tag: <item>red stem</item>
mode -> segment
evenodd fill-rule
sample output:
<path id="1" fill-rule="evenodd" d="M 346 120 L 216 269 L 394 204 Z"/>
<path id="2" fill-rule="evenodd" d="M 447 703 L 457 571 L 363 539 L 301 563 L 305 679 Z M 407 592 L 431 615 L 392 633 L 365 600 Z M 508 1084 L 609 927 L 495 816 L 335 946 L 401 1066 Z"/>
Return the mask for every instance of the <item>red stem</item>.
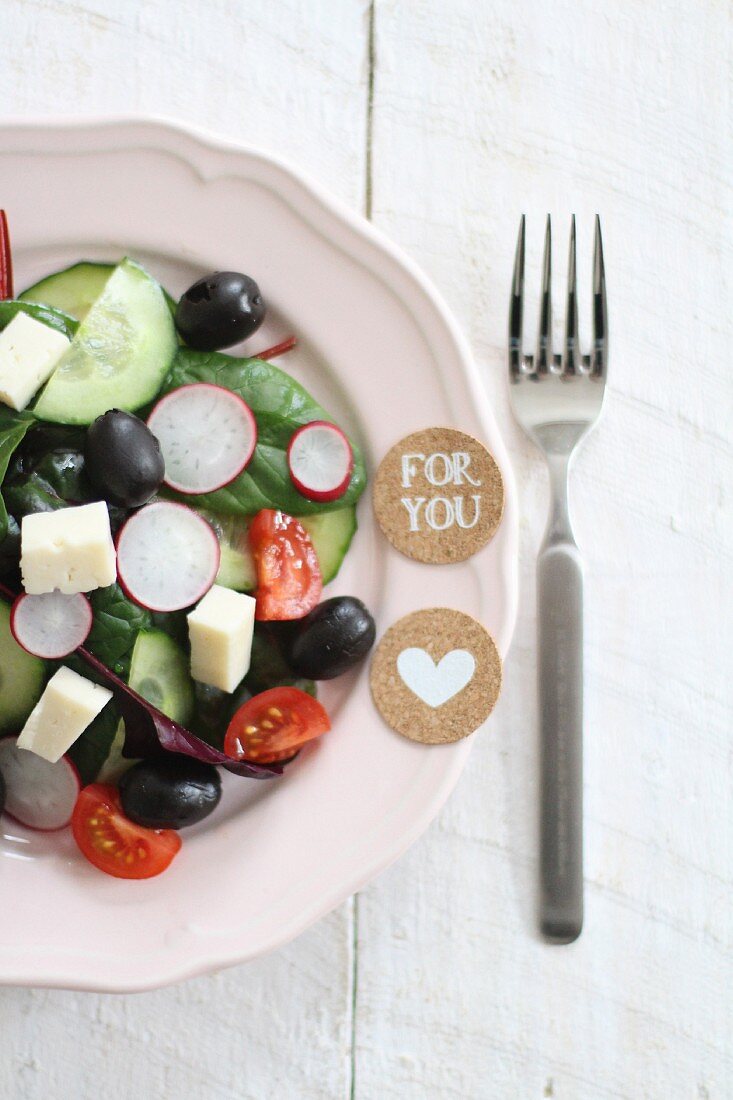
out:
<path id="1" fill-rule="evenodd" d="M 13 279 L 12 262 L 9 233 L 6 214 L 4 210 L 0 210 L 0 300 L 8 299 L 13 297 Z"/>
<path id="2" fill-rule="evenodd" d="M 290 336 L 282 342 L 267 349 L 253 356 L 255 358 L 266 360 L 276 357 L 294 348 L 297 344 L 297 340 L 295 336 Z"/>

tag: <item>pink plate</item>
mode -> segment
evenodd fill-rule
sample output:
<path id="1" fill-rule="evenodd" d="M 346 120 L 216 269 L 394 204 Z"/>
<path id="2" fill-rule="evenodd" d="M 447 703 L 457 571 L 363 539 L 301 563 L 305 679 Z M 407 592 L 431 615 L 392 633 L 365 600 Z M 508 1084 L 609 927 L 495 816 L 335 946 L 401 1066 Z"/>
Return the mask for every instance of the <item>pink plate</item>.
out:
<path id="1" fill-rule="evenodd" d="M 468 611 L 483 620 L 505 655 L 514 625 L 517 593 L 517 507 L 507 455 L 467 345 L 439 297 L 414 265 L 374 229 L 279 161 L 161 122 L 120 120 L 77 125 L 47 122 L 0 125 L 0 198 L 9 215 L 18 289 L 80 258 L 113 260 L 127 253 L 139 259 L 177 296 L 198 274 L 215 268 L 247 271 L 257 278 L 271 307 L 266 325 L 246 344 L 254 352 L 295 331 L 300 346 L 279 363 L 305 384 L 363 447 L 371 470 L 393 444 L 412 431 L 434 425 L 453 425 L 484 439 L 503 471 L 507 489 L 505 515 L 494 541 L 467 563 L 444 567 L 415 564 L 393 550 L 375 527 L 368 492 L 359 507 L 360 529 L 329 594 L 356 594 L 374 610 L 380 634 L 403 614 L 436 603 Z M 333 718 L 333 731 L 299 759 L 283 781 L 259 784 L 227 776 L 222 806 L 208 821 L 185 833 L 183 850 L 168 872 L 148 882 L 123 882 L 98 873 L 77 854 L 70 831 L 35 835 L 3 817 L 0 829 L 3 905 L 0 941 L 0 982 L 114 991 L 147 989 L 258 956 L 283 944 L 347 898 L 401 855 L 437 814 L 465 765 L 473 738 L 448 746 L 423 747 L 394 734 L 383 724 L 370 699 L 367 668 L 323 688 L 322 697 Z"/>

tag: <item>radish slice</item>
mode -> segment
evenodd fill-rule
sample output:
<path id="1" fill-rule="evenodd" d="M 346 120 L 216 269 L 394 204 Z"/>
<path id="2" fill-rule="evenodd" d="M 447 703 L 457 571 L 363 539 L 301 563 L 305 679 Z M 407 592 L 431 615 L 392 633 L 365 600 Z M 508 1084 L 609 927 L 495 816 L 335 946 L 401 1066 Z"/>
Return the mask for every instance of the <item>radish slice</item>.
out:
<path id="1" fill-rule="evenodd" d="M 91 606 L 86 596 L 82 593 L 68 594 L 55 590 L 49 593 L 38 595 L 21 594 L 12 605 L 10 624 L 12 633 L 16 641 L 29 653 L 45 659 L 59 659 L 71 653 L 84 643 L 91 629 L 93 618 Z"/>
<path id="2" fill-rule="evenodd" d="M 240 474 L 252 457 L 257 439 L 257 426 L 251 409 L 238 395 L 223 387 L 208 383 L 191 383 L 172 391 L 157 403 L 150 414 L 146 425 L 159 441 L 165 464 L 165 483 L 176 491 L 193 494 L 211 492 L 225 486 Z"/>
<path id="3" fill-rule="evenodd" d="M 117 566 L 120 583 L 127 595 L 140 605 L 154 611 L 167 612 L 189 607 L 200 599 L 213 584 L 220 565 L 220 550 L 217 536 L 206 520 L 187 506 L 173 502 L 157 501 L 142 508 L 130 517 L 119 532 L 117 540 Z"/>
<path id="4" fill-rule="evenodd" d="M 31 751 L 17 748 L 17 737 L 9 736 L 0 740 L 0 768 L 6 787 L 5 811 L 22 824 L 31 828 L 41 830 L 56 830 L 68 825 L 81 787 L 79 773 L 66 755 L 55 763 L 51 763 Z"/>
<path id="5" fill-rule="evenodd" d="M 288 449 L 288 463 L 291 479 L 300 493 L 310 500 L 321 502 L 332 501 L 342 496 L 348 489 L 353 468 L 353 452 L 347 436 L 335 425 L 326 421 L 314 421 L 296 430 L 291 438 Z"/>

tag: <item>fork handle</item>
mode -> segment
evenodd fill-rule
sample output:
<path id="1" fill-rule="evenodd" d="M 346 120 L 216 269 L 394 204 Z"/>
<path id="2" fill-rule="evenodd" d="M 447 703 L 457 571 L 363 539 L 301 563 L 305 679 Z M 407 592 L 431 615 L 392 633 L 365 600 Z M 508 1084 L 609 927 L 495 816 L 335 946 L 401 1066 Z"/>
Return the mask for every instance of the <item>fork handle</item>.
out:
<path id="1" fill-rule="evenodd" d="M 538 685 L 540 724 L 541 784 L 540 848 L 540 927 L 545 939 L 555 943 L 570 943 L 580 935 L 583 921 L 582 788 L 583 647 L 583 595 L 582 562 L 570 528 L 567 498 L 567 463 L 550 463 L 553 497 L 550 524 L 537 564 L 538 638 Z"/>

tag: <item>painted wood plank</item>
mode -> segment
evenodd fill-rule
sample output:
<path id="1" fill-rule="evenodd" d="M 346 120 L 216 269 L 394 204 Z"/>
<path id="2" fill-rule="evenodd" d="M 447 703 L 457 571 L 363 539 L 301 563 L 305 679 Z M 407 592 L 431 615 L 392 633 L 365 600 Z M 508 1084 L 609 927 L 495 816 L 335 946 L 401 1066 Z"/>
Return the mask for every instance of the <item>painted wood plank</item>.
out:
<path id="1" fill-rule="evenodd" d="M 360 899 L 361 960 L 357 1012 L 357 1097 L 719 1097 L 733 1074 L 726 1036 L 730 1023 L 730 836 L 727 684 L 709 654 L 731 637 L 721 613 L 731 536 L 725 510 L 730 474 L 726 365 L 731 333 L 723 296 L 730 259 L 730 196 L 725 5 L 676 2 L 663 13 L 634 1 L 557 5 L 378 0 L 373 202 L 377 220 L 432 272 L 469 331 L 503 421 L 507 415 L 503 383 L 504 308 L 518 211 L 527 209 L 535 236 L 530 275 L 537 276 L 540 220 L 548 207 L 562 219 L 574 208 L 581 219 L 581 278 L 587 285 L 590 216 L 603 213 L 614 314 L 611 399 L 603 427 L 579 460 L 574 481 L 578 534 L 588 559 L 588 929 L 582 942 L 567 950 L 548 950 L 532 938 L 536 764 L 532 703 L 533 559 L 542 524 L 546 480 L 540 462 L 514 429 L 509 431 L 524 501 L 522 606 L 504 700 L 454 799 L 424 842 Z M 152 111 L 177 115 L 290 156 L 356 208 L 363 198 L 364 4 L 322 2 L 254 6 L 216 0 L 207 5 L 4 0 L 0 24 L 19 46 L 0 69 L 0 100 L 5 111 Z M 140 1093 L 210 1097 L 343 1096 L 348 1085 L 350 925 L 342 910 L 277 956 L 228 974 L 133 998 L 1 991 L 0 1095 L 95 1095 L 104 1080 L 122 1098 Z"/>
<path id="2" fill-rule="evenodd" d="M 429 271 L 468 331 L 511 448 L 522 499 L 522 592 L 518 627 L 503 698 L 454 796 L 433 829 L 392 871 L 360 896 L 355 1095 L 443 1100 L 555 1096 L 568 1100 L 725 1097 L 733 1079 L 731 977 L 730 686 L 721 656 L 731 648 L 731 621 L 724 611 L 731 556 L 730 310 L 725 287 L 732 253 L 730 106 L 725 96 L 731 15 L 724 4 L 679 2 L 664 10 L 634 2 L 527 4 L 376 0 L 373 217 Z M 549 209 L 555 218 L 556 313 L 561 314 L 569 214 L 578 215 L 582 328 L 587 333 L 592 216 L 603 217 L 611 310 L 611 376 L 606 417 L 579 457 L 572 479 L 577 535 L 587 561 L 586 931 L 572 948 L 545 947 L 535 934 L 537 752 L 534 698 L 534 560 L 544 524 L 547 486 L 541 459 L 510 421 L 504 377 L 506 305 L 519 213 L 529 215 L 529 288 L 538 288 L 543 219 Z M 526 330 L 533 332 L 537 291 L 529 295 Z"/>
<path id="3" fill-rule="evenodd" d="M 149 1096 L 167 1100 L 190 1097 L 205 1100 L 263 1100 L 270 1097 L 296 1097 L 300 1100 L 349 1097 L 349 1080 L 351 937 L 347 905 L 276 954 L 252 963 L 150 993 L 118 995 L 0 989 L 0 1095 L 9 1100 L 45 1100 L 64 1097 L 92 1098 L 103 1095 L 118 1100 Z"/>
<path id="4" fill-rule="evenodd" d="M 0 36 L 8 46 L 0 70 L 1 111 L 20 116 L 54 112 L 76 115 L 136 112 L 171 116 L 251 144 L 291 160 L 356 209 L 362 208 L 365 176 L 366 40 L 363 0 L 283 0 L 277 4 L 242 4 L 234 0 L 169 0 L 153 4 L 140 0 L 5 0 L 0 6 Z M 282 952 L 245 967 L 150 994 L 114 996 L 0 989 L 0 1096 L 28 1100 L 55 1097 L 195 1097 L 199 1100 L 260 1100 L 273 1096 L 313 1100 L 349 1096 L 352 951 L 351 903 L 347 904 Z"/>
<path id="5" fill-rule="evenodd" d="M 4 0 L 0 12 L 4 40 L 15 44 L 0 67 L 0 109 L 16 116 L 57 113 L 71 116 L 133 113 L 171 117 L 285 157 L 313 176 L 356 209 L 362 209 L 364 180 L 364 131 L 366 104 L 365 0 L 278 0 L 278 4 L 244 4 L 236 0 L 163 0 L 156 4 L 133 0 Z"/>

